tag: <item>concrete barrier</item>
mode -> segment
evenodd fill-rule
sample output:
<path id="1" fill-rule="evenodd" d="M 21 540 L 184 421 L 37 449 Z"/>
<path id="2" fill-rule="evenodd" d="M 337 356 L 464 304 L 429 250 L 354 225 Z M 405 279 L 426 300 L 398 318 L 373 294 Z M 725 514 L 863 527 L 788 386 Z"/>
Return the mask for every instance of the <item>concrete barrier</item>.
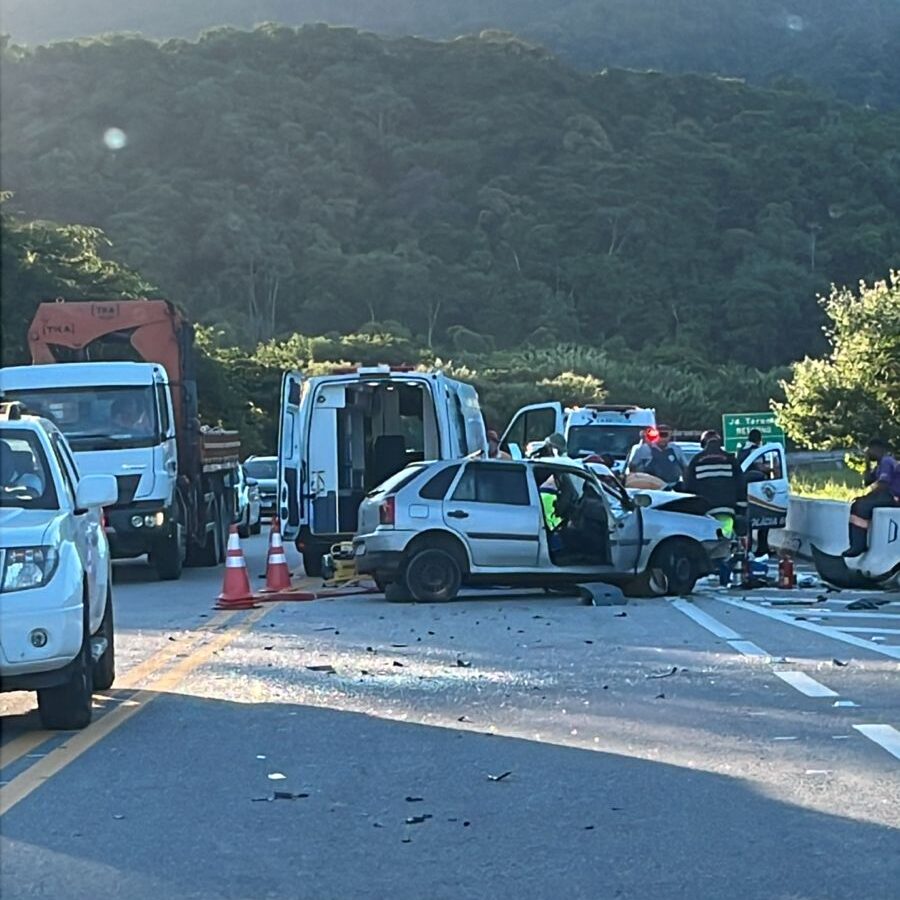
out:
<path id="1" fill-rule="evenodd" d="M 849 544 L 848 525 L 850 503 L 797 497 L 791 497 L 789 503 L 785 529 L 773 530 L 770 534 L 770 544 L 776 549 L 789 551 L 793 554 L 808 558 L 812 557 L 811 544 L 831 555 L 841 554 Z M 894 569 L 900 562 L 900 507 L 875 509 L 870 537 L 870 550 L 867 556 L 867 564 L 874 574 L 880 575 Z"/>
<path id="2" fill-rule="evenodd" d="M 849 503 L 791 496 L 789 503 L 785 528 L 773 530 L 770 534 L 770 544 L 774 547 L 807 558 L 813 556 L 809 545 L 814 544 L 826 553 L 839 555 L 848 545 L 848 529 Z"/>

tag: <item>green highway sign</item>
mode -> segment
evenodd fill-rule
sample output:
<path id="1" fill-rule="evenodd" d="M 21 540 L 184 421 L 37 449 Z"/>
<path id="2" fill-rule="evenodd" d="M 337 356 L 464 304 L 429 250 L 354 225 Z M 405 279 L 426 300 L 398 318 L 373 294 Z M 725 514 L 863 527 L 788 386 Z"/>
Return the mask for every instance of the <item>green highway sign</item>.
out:
<path id="1" fill-rule="evenodd" d="M 761 412 L 759 413 L 724 414 L 722 418 L 724 446 L 727 451 L 736 452 L 746 444 L 748 433 L 754 428 L 762 432 L 762 444 L 771 443 L 785 444 L 785 435 L 783 430 L 778 426 L 773 412 Z"/>

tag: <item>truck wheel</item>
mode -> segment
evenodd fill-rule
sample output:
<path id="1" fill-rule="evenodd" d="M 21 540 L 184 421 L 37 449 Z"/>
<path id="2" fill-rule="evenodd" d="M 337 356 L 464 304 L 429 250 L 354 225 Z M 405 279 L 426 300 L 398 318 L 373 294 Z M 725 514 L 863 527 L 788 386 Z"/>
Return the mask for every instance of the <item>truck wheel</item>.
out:
<path id="1" fill-rule="evenodd" d="M 40 719 L 43 727 L 49 730 L 73 730 L 85 728 L 90 722 L 92 717 L 93 667 L 90 635 L 85 612 L 82 644 L 74 669 L 68 682 L 54 687 L 41 689 L 37 693 Z"/>
<path id="2" fill-rule="evenodd" d="M 692 592 L 698 578 L 698 569 L 695 550 L 691 543 L 684 540 L 677 539 L 666 541 L 653 552 L 650 562 L 650 567 L 660 570 L 665 576 L 667 583 L 667 595 L 684 595 Z"/>
<path id="3" fill-rule="evenodd" d="M 172 535 L 162 544 L 156 547 L 150 555 L 150 560 L 155 569 L 160 580 L 177 580 L 181 577 L 185 554 L 183 544 L 184 532 L 179 523 L 175 523 Z"/>
<path id="4" fill-rule="evenodd" d="M 223 557 L 223 548 L 222 527 L 220 509 L 218 498 L 215 498 L 212 505 L 212 528 L 207 531 L 205 542 L 198 554 L 199 565 L 206 567 L 213 567 L 219 565 Z"/>
<path id="5" fill-rule="evenodd" d="M 92 681 L 95 690 L 107 690 L 113 685 L 115 678 L 115 658 L 114 619 L 112 590 L 108 585 L 104 615 L 100 627 L 96 635 L 105 638 L 107 646 L 105 651 L 93 665 Z"/>
<path id="6" fill-rule="evenodd" d="M 455 558 L 445 550 L 434 548 L 422 550 L 415 554 L 406 565 L 405 579 L 413 598 L 419 602 L 444 602 L 456 598 L 460 588 L 462 579 L 460 567 Z"/>
<path id="7" fill-rule="evenodd" d="M 323 553 L 318 549 L 314 548 L 312 549 L 303 551 L 302 555 L 304 568 L 307 577 L 316 578 L 322 577 L 323 571 Z"/>
<path id="8" fill-rule="evenodd" d="M 251 533 L 251 527 L 249 524 L 250 512 L 249 514 L 249 507 L 246 512 L 246 520 L 238 524 L 238 534 L 240 538 L 245 539 L 249 537 Z"/>

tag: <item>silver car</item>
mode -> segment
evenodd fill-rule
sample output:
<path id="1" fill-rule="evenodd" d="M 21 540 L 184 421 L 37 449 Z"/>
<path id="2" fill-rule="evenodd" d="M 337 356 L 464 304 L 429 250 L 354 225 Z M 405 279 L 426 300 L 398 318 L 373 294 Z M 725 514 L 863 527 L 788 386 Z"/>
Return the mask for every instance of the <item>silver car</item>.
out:
<path id="1" fill-rule="evenodd" d="M 478 459 L 412 464 L 369 493 L 361 506 L 354 546 L 358 572 L 372 576 L 393 597 L 429 602 L 452 600 L 463 585 L 486 584 L 549 586 L 595 581 L 619 584 L 630 594 L 689 594 L 698 578 L 711 572 L 730 551 L 729 543 L 699 497 L 669 494 L 663 504 L 645 493 L 632 497 L 615 483 L 605 483 L 576 461 L 558 459 L 508 461 Z"/>

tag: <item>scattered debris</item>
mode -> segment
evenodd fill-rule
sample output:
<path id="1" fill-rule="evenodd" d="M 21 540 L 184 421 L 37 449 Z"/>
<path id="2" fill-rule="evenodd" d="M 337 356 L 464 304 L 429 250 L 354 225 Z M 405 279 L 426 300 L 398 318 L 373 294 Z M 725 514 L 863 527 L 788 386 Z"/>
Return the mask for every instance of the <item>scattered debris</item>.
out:
<path id="1" fill-rule="evenodd" d="M 405 796 L 405 802 L 413 803 L 416 802 L 421 802 L 425 799 L 423 797 L 413 796 Z"/>
<path id="2" fill-rule="evenodd" d="M 277 800 L 292 800 L 308 798 L 309 793 L 297 793 L 285 791 L 274 791 L 271 795 L 263 797 L 257 797 L 251 798 L 251 802 L 273 802 Z"/>
<path id="3" fill-rule="evenodd" d="M 270 651 L 274 649 L 274 645 L 268 645 L 263 647 L 263 649 L 266 651 Z"/>
<path id="4" fill-rule="evenodd" d="M 367 652 L 374 653 L 378 652 L 371 646 L 368 646 L 365 648 Z"/>
<path id="5" fill-rule="evenodd" d="M 797 736 L 776 736 L 771 739 L 774 741 L 793 741 L 797 740 Z"/>
<path id="6" fill-rule="evenodd" d="M 169 637 L 168 635 L 168 640 L 172 642 L 176 642 L 177 640 L 178 639 L 171 635 Z"/>
<path id="7" fill-rule="evenodd" d="M 335 630 L 335 626 L 323 626 L 315 628 L 314 627 L 313 631 L 324 631 Z"/>
<path id="8" fill-rule="evenodd" d="M 329 664 L 324 664 L 322 665 L 316 665 L 306 666 L 305 668 L 310 671 L 326 673 L 327 674 L 335 674 L 337 670 L 333 666 Z"/>
<path id="9" fill-rule="evenodd" d="M 126 817 L 122 814 L 113 814 L 113 818 L 116 820 L 122 820 Z"/>
<path id="10" fill-rule="evenodd" d="M 471 822 L 467 820 L 464 820 L 462 824 L 463 824 L 463 827 L 469 827 L 471 824 Z"/>
<path id="11" fill-rule="evenodd" d="M 403 663 L 396 660 L 394 660 L 391 664 L 395 667 L 404 667 Z"/>
<path id="12" fill-rule="evenodd" d="M 408 645 L 404 643 L 391 643 L 390 647 L 397 648 L 406 648 Z"/>
<path id="13" fill-rule="evenodd" d="M 456 666 L 462 668 L 467 668 L 471 667 L 471 662 L 465 661 L 459 658 L 457 658 L 456 662 Z"/>
<path id="14" fill-rule="evenodd" d="M 623 612 L 618 613 L 614 614 L 614 617 L 627 617 L 627 613 L 623 611 Z"/>
<path id="15" fill-rule="evenodd" d="M 256 757 L 256 759 L 261 760 L 265 760 L 266 758 L 266 756 L 261 754 L 257 754 Z"/>
<path id="16" fill-rule="evenodd" d="M 644 676 L 649 679 L 657 679 L 669 677 L 677 673 L 678 671 L 678 666 L 673 666 L 668 670 L 664 672 L 651 673 Z"/>
<path id="17" fill-rule="evenodd" d="M 457 718 L 458 723 L 459 722 L 467 722 L 471 721 L 469 717 L 465 715 L 462 715 Z"/>
<path id="18" fill-rule="evenodd" d="M 846 608 L 848 610 L 854 611 L 863 610 L 877 610 L 880 604 L 868 599 L 858 599 L 848 604 Z"/>
<path id="19" fill-rule="evenodd" d="M 498 782 L 502 781 L 512 774 L 512 770 L 506 771 L 498 775 L 490 774 L 487 775 L 488 780 L 494 782 Z"/>
<path id="20" fill-rule="evenodd" d="M 586 644 L 592 644 L 594 643 L 593 640 L 587 639 L 585 639 L 584 642 Z"/>
<path id="21" fill-rule="evenodd" d="M 665 699 L 666 697 L 665 693 L 660 693 L 653 699 Z"/>
<path id="22" fill-rule="evenodd" d="M 594 830 L 595 826 L 593 825 L 587 825 L 586 827 L 585 825 L 583 830 L 590 831 L 590 830 Z"/>
<path id="23" fill-rule="evenodd" d="M 285 780 L 287 776 L 280 772 L 272 772 L 267 775 L 267 778 L 272 781 Z"/>
<path id="24" fill-rule="evenodd" d="M 426 632 L 428 633 L 426 634 L 431 635 L 435 635 L 435 632 L 430 630 Z"/>
<path id="25" fill-rule="evenodd" d="M 845 667 L 849 664 L 847 661 L 843 661 L 837 658 L 833 658 L 832 662 L 836 666 L 841 667 Z"/>
<path id="26" fill-rule="evenodd" d="M 430 814 L 421 814 L 423 815 L 410 816 L 405 818 L 405 824 L 410 825 L 417 824 L 421 824 L 434 817 Z"/>
<path id="27" fill-rule="evenodd" d="M 845 708 L 858 707 L 857 703 L 851 700 L 836 700 L 833 704 L 834 707 Z"/>

